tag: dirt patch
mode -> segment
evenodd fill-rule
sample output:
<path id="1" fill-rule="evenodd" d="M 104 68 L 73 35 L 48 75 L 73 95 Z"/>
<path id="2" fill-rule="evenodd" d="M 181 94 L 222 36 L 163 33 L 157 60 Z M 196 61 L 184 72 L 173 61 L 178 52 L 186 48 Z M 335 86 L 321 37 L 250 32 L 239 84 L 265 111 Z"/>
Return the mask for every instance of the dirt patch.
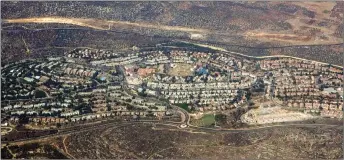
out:
<path id="1" fill-rule="evenodd" d="M 291 6 L 289 7 L 296 6 L 300 8 L 295 8 L 295 13 L 289 15 L 288 19 L 284 20 L 275 20 L 277 21 L 281 21 L 285 24 L 290 25 L 290 28 L 284 31 L 286 33 L 275 33 L 270 30 L 266 27 L 260 30 L 250 30 L 246 31 L 244 35 L 248 39 L 254 39 L 267 42 L 272 42 L 276 41 L 282 43 L 287 43 L 295 45 L 322 44 L 332 44 L 343 43 L 343 40 L 334 34 L 336 30 L 342 21 L 342 19 L 331 16 L 331 12 L 333 12 L 333 8 L 336 6 L 336 2 L 272 2 L 270 3 L 276 6 L 279 5 Z M 325 23 L 326 21 L 326 26 L 317 25 L 322 22 Z"/>
<path id="2" fill-rule="evenodd" d="M 176 63 L 172 69 L 171 67 L 168 73 L 169 75 L 176 76 L 189 76 L 193 74 L 193 70 L 192 70 L 194 66 L 190 64 L 182 63 Z"/>
<path id="3" fill-rule="evenodd" d="M 29 18 L 11 19 L 7 19 L 2 21 L 5 23 L 56 23 L 69 24 L 92 28 L 102 30 L 109 30 L 113 27 L 119 26 L 134 27 L 139 27 L 157 29 L 173 31 L 194 32 L 198 33 L 202 33 L 207 32 L 206 30 L 202 29 L 196 29 L 184 27 L 174 26 L 159 25 L 146 23 L 136 23 L 124 21 L 110 21 L 95 19 L 70 18 L 60 17 L 38 17 L 34 18 Z"/>
<path id="4" fill-rule="evenodd" d="M 191 8 L 192 6 L 191 2 L 177 2 L 179 3 L 177 7 L 182 10 L 187 10 Z"/>
<path id="5" fill-rule="evenodd" d="M 242 122 L 249 124 L 267 124 L 272 123 L 285 122 L 300 121 L 314 118 L 313 116 L 299 112 L 285 110 L 279 107 L 263 108 L 261 107 L 257 109 L 253 109 L 244 114 L 241 118 Z"/>
<path id="6" fill-rule="evenodd" d="M 109 29 L 100 25 L 106 23 L 106 21 L 101 20 L 97 20 L 93 19 L 93 20 L 88 19 L 72 18 L 54 17 L 38 17 L 36 18 L 30 18 L 12 19 L 8 19 L 3 21 L 6 23 L 56 23 L 69 24 L 81 26 L 88 27 L 96 29 L 104 30 Z M 93 22 L 97 22 L 95 23 L 91 23 L 91 21 Z"/>
<path id="7" fill-rule="evenodd" d="M 248 37 L 263 38 L 272 40 L 289 41 L 308 41 L 312 38 L 308 36 L 302 36 L 294 34 L 275 34 L 271 33 L 257 32 L 248 32 L 244 35 Z"/>

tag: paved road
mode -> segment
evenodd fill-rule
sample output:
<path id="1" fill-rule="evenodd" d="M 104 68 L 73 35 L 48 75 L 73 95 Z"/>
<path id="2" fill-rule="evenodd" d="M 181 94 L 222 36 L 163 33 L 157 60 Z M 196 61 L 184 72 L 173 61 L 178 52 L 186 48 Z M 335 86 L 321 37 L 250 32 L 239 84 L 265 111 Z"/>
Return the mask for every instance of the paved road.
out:
<path id="1" fill-rule="evenodd" d="M 189 127 L 184 129 L 190 129 L 197 130 L 215 132 L 213 131 L 220 132 L 218 131 L 225 132 L 240 132 L 264 129 L 278 127 L 289 127 L 291 126 L 308 127 L 326 126 L 331 127 L 339 127 L 340 125 L 315 124 L 291 124 L 275 125 L 259 127 L 252 128 L 234 129 L 209 128 L 201 127 L 194 126 L 190 124 L 190 117 L 189 113 L 185 110 L 177 106 L 173 105 L 171 105 L 173 109 L 174 109 L 181 113 L 183 117 L 186 117 L 181 121 L 183 122 L 169 122 L 163 121 L 165 122 L 157 121 L 137 121 L 133 122 L 115 123 L 109 123 L 86 126 L 82 129 L 76 127 L 63 130 L 62 130 L 55 134 L 32 138 L 13 141 L 1 141 L 4 143 L 9 143 L 26 142 L 45 138 L 60 137 L 58 136 L 73 134 L 87 131 L 96 129 L 102 127 L 110 127 L 114 125 L 116 125 L 116 127 L 120 127 L 129 125 L 137 123 L 150 123 L 166 125 L 174 126 L 178 127 L 182 124 L 186 124 Z M 127 83 L 124 78 L 123 87 L 130 94 L 134 94 L 129 90 L 127 88 Z M 230 53 L 234 54 L 238 54 L 240 53 L 230 52 Z M 282 56 L 285 57 L 291 57 L 289 56 Z M 122 69 L 121 67 L 121 71 L 124 72 L 124 71 Z M 153 99 L 157 101 L 159 100 L 155 99 Z M 277 56 L 272 56 L 275 57 L 279 57 Z M 137 95 L 135 94 L 135 96 L 139 96 Z M 148 99 L 152 99 L 154 98 L 150 98 Z"/>
<path id="2" fill-rule="evenodd" d="M 181 117 L 183 117 L 181 123 L 184 123 L 188 125 L 191 123 L 189 123 L 190 121 L 190 117 L 189 113 L 185 110 L 177 106 L 173 105 L 171 105 L 172 108 L 176 110 L 180 113 L 181 113 Z M 124 77 L 123 83 L 123 87 L 124 91 L 131 95 L 132 96 L 139 96 L 139 95 L 132 93 L 128 86 L 128 84 L 125 77 L 125 72 L 123 67 L 120 67 L 120 71 Z M 155 101 L 159 101 L 158 99 L 149 97 L 140 97 L 144 99 L 149 99 Z"/>
<path id="3" fill-rule="evenodd" d="M 173 109 L 179 111 L 177 112 L 181 113 L 182 120 L 181 123 L 185 123 L 185 124 L 189 125 L 190 118 L 189 113 L 185 110 L 179 107 L 174 105 L 170 105 Z M 124 76 L 123 88 L 125 92 L 132 96 L 138 96 L 143 99 L 148 99 L 154 101 L 159 101 L 158 99 L 150 97 L 142 97 L 136 94 L 132 93 L 128 86 L 127 86 L 128 84 Z M 124 73 L 123 68 L 121 68 L 122 72 Z M 126 74 L 122 74 L 124 75 Z"/>
<path id="4" fill-rule="evenodd" d="M 273 58 L 291 58 L 300 60 L 309 61 L 326 65 L 330 64 L 329 63 L 322 62 L 318 61 L 312 60 L 296 57 L 284 55 L 280 55 L 264 56 L 256 56 L 244 55 L 246 54 L 230 51 L 229 51 L 225 49 L 218 47 L 217 47 L 210 45 L 197 43 L 185 41 L 179 41 L 182 42 L 195 45 L 202 47 L 205 47 L 216 50 L 221 51 L 226 54 L 232 54 L 241 56 L 246 57 L 258 59 Z M 339 67 L 340 68 L 344 68 L 343 66 L 335 65 L 331 64 L 333 66 Z"/>
<path id="5" fill-rule="evenodd" d="M 10 127 L 1 127 L 2 131 L 1 130 L 1 135 L 4 135 L 12 131 L 14 129 Z M 3 129 L 7 129 L 6 128 L 10 130 L 6 131 Z"/>
<path id="6" fill-rule="evenodd" d="M 12 141 L 2 141 L 3 144 L 9 143 L 10 144 L 14 144 L 31 142 L 41 140 L 47 138 L 51 138 L 58 137 L 66 135 L 75 134 L 79 133 L 98 129 L 104 127 L 115 127 L 117 128 L 135 124 L 154 124 L 163 125 L 174 126 L 181 129 L 181 131 L 184 130 L 193 130 L 207 132 L 222 132 L 235 133 L 251 131 L 266 129 L 270 128 L 283 127 L 289 127 L 293 126 L 300 127 L 317 127 L 321 126 L 330 127 L 344 127 L 340 125 L 317 124 L 289 124 L 275 125 L 259 127 L 251 128 L 232 129 L 212 128 L 200 127 L 192 126 L 188 126 L 188 128 L 180 128 L 181 123 L 175 122 L 157 121 L 151 120 L 147 120 L 145 121 L 134 121 L 118 123 L 119 122 L 111 123 L 99 124 L 83 127 L 83 129 L 78 128 L 78 126 L 64 130 L 57 132 L 59 133 L 44 136 L 25 139 L 23 139 Z"/>
<path id="7" fill-rule="evenodd" d="M 253 131 L 265 129 L 271 128 L 286 127 L 293 127 L 291 126 L 298 127 L 317 127 L 321 126 L 328 127 L 344 127 L 340 125 L 336 125 L 320 124 L 280 124 L 278 125 L 263 126 L 259 127 L 245 128 L 236 129 L 232 129 L 214 128 L 199 127 L 195 126 L 189 126 L 189 128 L 191 128 L 204 131 L 208 131 L 225 132 L 242 132 Z"/>
<path id="8" fill-rule="evenodd" d="M 63 130 L 61 130 L 57 133 L 52 135 L 48 135 L 39 137 L 32 138 L 13 141 L 3 141 L 3 143 L 20 143 L 43 139 L 46 138 L 50 138 L 57 137 L 65 135 L 74 134 L 91 130 L 94 130 L 98 128 L 105 127 L 110 127 L 114 125 L 118 125 L 115 127 L 120 127 L 129 125 L 137 123 L 150 123 L 166 125 L 178 127 L 178 129 L 181 124 L 185 124 L 189 127 L 184 129 L 188 130 L 189 129 L 204 131 L 217 132 L 221 131 L 222 132 L 241 132 L 253 130 L 257 130 L 276 127 L 282 127 L 295 126 L 306 127 L 325 126 L 329 126 L 334 127 L 339 125 L 314 124 L 292 124 L 276 125 L 260 127 L 253 128 L 235 129 L 231 129 L 211 128 L 199 127 L 191 125 L 190 122 L 190 117 L 189 113 L 185 110 L 177 106 L 173 105 L 171 105 L 171 107 L 181 113 L 181 116 L 184 117 L 181 122 L 175 122 L 159 121 L 149 120 L 143 121 L 145 120 L 120 123 L 116 122 L 117 123 L 103 123 L 94 125 L 86 126 L 81 129 L 77 126 Z M 133 94 L 128 88 L 127 83 L 124 79 L 123 86 L 124 90 L 129 94 L 137 96 L 139 95 Z M 148 98 L 155 101 L 159 101 L 157 99 L 153 98 Z M 142 97 L 146 99 L 148 97 Z M 124 72 L 123 70 L 120 71 Z"/>

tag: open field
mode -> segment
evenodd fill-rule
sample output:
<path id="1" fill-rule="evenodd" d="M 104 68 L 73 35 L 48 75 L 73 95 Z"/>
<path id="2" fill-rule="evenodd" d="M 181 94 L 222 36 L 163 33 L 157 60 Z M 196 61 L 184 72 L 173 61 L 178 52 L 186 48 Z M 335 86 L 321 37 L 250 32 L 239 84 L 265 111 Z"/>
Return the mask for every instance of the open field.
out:
<path id="1" fill-rule="evenodd" d="M 181 63 L 176 63 L 174 67 L 169 69 L 169 73 L 167 74 L 174 76 L 191 76 L 193 73 L 193 66 L 191 64 Z"/>
<path id="2" fill-rule="evenodd" d="M 65 145 L 68 150 L 69 154 L 76 158 L 172 158 L 196 158 L 219 159 L 227 159 L 229 158 L 242 159 L 272 158 L 285 159 L 306 158 L 310 159 L 319 158 L 324 158 L 336 159 L 342 156 L 341 144 L 342 140 L 342 128 L 334 128 L 322 127 L 307 128 L 293 127 L 273 128 L 261 130 L 236 133 L 223 133 L 225 132 L 215 133 L 180 131 L 160 126 L 153 127 L 150 125 L 131 125 L 121 128 L 107 128 L 69 136 L 65 141 Z"/>
<path id="3" fill-rule="evenodd" d="M 265 124 L 282 122 L 286 122 L 301 121 L 310 119 L 314 118 L 313 116 L 299 112 L 295 111 L 288 111 L 279 107 L 274 107 L 270 108 L 263 108 L 253 109 L 249 111 L 243 115 L 242 120 L 243 122 L 251 125 L 260 124 Z"/>
<path id="4" fill-rule="evenodd" d="M 284 159 L 337 159 L 342 157 L 341 143 L 343 139 L 343 127 L 339 125 L 337 126 L 293 126 L 275 127 L 242 131 L 206 131 L 190 129 L 182 130 L 172 126 L 157 124 L 127 124 L 129 125 L 100 127 L 94 129 L 54 138 L 50 138 L 28 143 L 4 144 L 2 148 L 2 158 L 20 157 L 45 158 L 59 158 L 94 159 L 137 158 L 141 159 L 152 158 L 168 158 L 179 159 L 190 158 L 223 159 L 233 158 L 238 159 L 269 159 L 273 158 Z M 328 124 L 341 124 L 341 122 L 331 120 L 325 122 Z"/>
<path id="5" fill-rule="evenodd" d="M 214 114 L 207 114 L 203 115 L 200 119 L 193 119 L 191 122 L 192 125 L 204 127 L 212 126 L 215 122 L 215 118 Z"/>
<path id="6" fill-rule="evenodd" d="M 266 28 L 255 30 L 250 30 L 246 32 L 247 38 L 253 38 L 257 40 L 269 42 L 277 41 L 283 43 L 288 43 L 296 45 L 301 44 L 326 44 L 343 43 L 342 37 L 338 35 L 337 30 L 343 23 L 342 19 L 343 15 L 337 12 L 341 12 L 334 8 L 342 8 L 342 2 L 275 2 L 268 3 L 275 8 L 270 11 L 274 16 L 270 16 L 271 18 L 276 17 L 283 15 L 287 16 L 288 18 L 282 20 L 282 22 L 288 29 L 281 32 L 281 31 L 276 32 L 270 29 Z M 333 16 L 338 15 L 340 16 Z"/>
<path id="7" fill-rule="evenodd" d="M 250 38 L 254 38 L 267 41 L 276 40 L 276 41 L 293 42 L 303 42 L 308 41 L 312 38 L 309 36 L 302 36 L 294 34 L 281 34 L 273 33 L 255 32 L 247 32 L 245 35 L 245 36 Z"/>
<path id="8" fill-rule="evenodd" d="M 343 2 L 157 2 L 141 2 L 109 3 L 73 2 L 69 3 L 57 2 L 17 3 L 7 2 L 2 4 L 3 15 L 1 19 L 5 19 L 5 23 L 19 24 L 28 23 L 61 23 L 82 26 L 100 30 L 121 29 L 132 31 L 143 29 L 160 30 L 171 32 L 182 32 L 189 35 L 194 34 L 201 35 L 201 37 L 210 37 L 220 42 L 224 42 L 228 43 L 231 36 L 239 35 L 249 39 L 269 43 L 287 45 L 326 44 L 343 43 L 341 36 L 343 23 L 342 20 Z M 58 6 L 64 9 L 56 11 Z M 21 6 L 26 8 L 24 11 Z"/>
<path id="9" fill-rule="evenodd" d="M 5 64 L 10 61 L 51 55 L 60 55 L 77 47 L 85 47 L 114 50 L 128 50 L 134 45 L 142 47 L 172 40 L 193 40 L 192 35 L 201 35 L 201 43 L 223 44 L 227 45 L 225 49 L 251 55 L 289 55 L 322 61 L 338 65 L 342 64 L 341 55 L 343 48 L 339 43 L 343 43 L 342 34 L 344 24 L 342 20 L 344 8 L 344 2 L 235 2 L 121 2 L 112 3 L 106 2 L 95 3 L 89 2 L 2 2 L 2 60 Z M 309 45 L 304 47 L 297 47 L 301 45 Z M 290 47 L 278 48 L 282 46 Z"/>

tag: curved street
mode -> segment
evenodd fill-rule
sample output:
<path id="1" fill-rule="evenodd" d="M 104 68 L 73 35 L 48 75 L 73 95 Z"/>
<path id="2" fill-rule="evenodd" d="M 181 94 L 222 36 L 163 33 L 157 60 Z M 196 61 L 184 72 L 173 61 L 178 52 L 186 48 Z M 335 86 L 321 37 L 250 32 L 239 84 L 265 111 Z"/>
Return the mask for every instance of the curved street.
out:
<path id="1" fill-rule="evenodd" d="M 119 127 L 133 124 L 138 123 L 150 123 L 164 125 L 174 126 L 182 130 L 187 130 L 191 129 L 194 130 L 214 132 L 214 131 L 227 132 L 242 132 L 247 131 L 264 129 L 278 127 L 288 127 L 292 126 L 301 127 L 315 127 L 320 126 L 335 127 L 339 127 L 340 125 L 316 124 L 279 124 L 266 126 L 247 128 L 234 129 L 216 128 L 212 128 L 200 127 L 190 124 L 190 116 L 188 112 L 184 109 L 175 105 L 168 105 L 174 110 L 180 114 L 181 120 L 180 122 L 156 121 L 158 120 L 143 120 L 127 122 L 119 123 L 118 122 L 114 123 L 111 122 L 88 126 L 81 129 L 79 125 L 74 126 L 70 128 L 64 129 L 59 130 L 58 133 L 38 137 L 23 139 L 12 141 L 1 141 L 4 143 L 19 143 L 37 140 L 47 138 L 57 137 L 59 136 L 78 133 L 96 129 L 102 127 L 109 127 L 114 126 Z M 124 80 L 122 84 L 124 91 L 130 95 L 135 96 L 139 96 L 131 91 L 124 76 Z M 217 49 L 224 52 L 228 54 L 235 54 L 248 57 L 253 57 L 234 52 L 230 52 L 226 50 Z M 156 98 L 150 97 L 140 97 L 145 99 L 149 99 L 153 101 L 160 101 Z M 215 48 L 208 45 L 204 45 L 192 43 L 192 44 L 209 47 L 210 48 Z M 282 56 L 266 56 L 267 57 L 254 57 L 257 58 L 280 57 Z M 125 75 L 124 69 L 120 66 L 120 71 Z M 179 127 L 184 124 L 188 126 L 184 128 Z M 96 65 L 92 67 L 98 68 Z M 291 56 L 283 56 L 284 57 L 289 57 Z M 185 43 L 190 43 L 189 41 Z M 102 85 L 107 85 L 106 83 Z"/>
<path id="2" fill-rule="evenodd" d="M 55 134 L 52 134 L 43 136 L 24 139 L 21 139 L 13 141 L 3 141 L 2 140 L 3 144 L 9 143 L 7 144 L 13 144 L 29 142 L 50 138 L 58 137 L 66 135 L 75 134 L 79 133 L 93 130 L 104 127 L 123 127 L 128 125 L 139 124 L 145 124 L 164 125 L 173 126 L 181 130 L 181 131 L 186 130 L 191 130 L 207 132 L 229 132 L 234 133 L 252 131 L 265 129 L 279 127 L 289 127 L 293 126 L 298 127 L 317 127 L 321 126 L 328 127 L 343 127 L 342 125 L 338 125 L 318 124 L 281 124 L 265 126 L 248 128 L 229 129 L 219 128 L 215 128 L 199 127 L 191 125 L 189 125 L 185 128 L 183 128 L 179 127 L 183 124 L 187 123 L 189 122 L 172 122 L 168 121 L 148 120 L 139 120 L 139 121 L 117 122 L 110 122 L 106 123 L 106 122 L 94 125 L 86 126 L 81 128 L 80 130 L 79 125 L 71 127 L 66 129 L 60 130 Z"/>

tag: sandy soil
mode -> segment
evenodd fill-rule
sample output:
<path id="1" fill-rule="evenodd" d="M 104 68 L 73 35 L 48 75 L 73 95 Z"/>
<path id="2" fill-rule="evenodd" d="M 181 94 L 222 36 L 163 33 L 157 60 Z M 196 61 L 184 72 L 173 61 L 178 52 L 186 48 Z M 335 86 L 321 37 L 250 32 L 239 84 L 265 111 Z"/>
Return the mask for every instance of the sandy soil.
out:
<path id="1" fill-rule="evenodd" d="M 88 27 L 101 30 L 108 30 L 112 28 L 110 27 L 116 27 L 116 25 L 123 25 L 133 27 L 141 27 L 146 28 L 159 29 L 173 31 L 181 31 L 188 32 L 203 33 L 208 31 L 203 29 L 186 28 L 188 27 L 173 26 L 159 25 L 144 23 L 136 23 L 124 21 L 110 21 L 94 19 L 71 18 L 62 17 L 37 17 L 33 18 L 29 18 L 11 19 L 7 19 L 3 20 L 3 22 L 8 23 L 56 23 L 69 24 L 81 26 Z"/>
<path id="2" fill-rule="evenodd" d="M 287 41 L 306 41 L 310 40 L 311 37 L 309 36 L 302 36 L 294 34 L 280 34 L 274 33 L 256 32 L 247 32 L 246 31 L 245 36 L 250 37 L 260 38 L 264 38 L 272 40 Z"/>
<path id="3" fill-rule="evenodd" d="M 267 42 L 275 42 L 273 41 L 288 43 L 298 45 L 321 44 L 330 44 L 343 43 L 343 39 L 334 36 L 335 31 L 339 25 L 343 21 L 334 17 L 330 17 L 330 13 L 324 13 L 325 10 L 330 11 L 336 4 L 336 2 L 271 2 L 271 4 L 291 4 L 306 8 L 307 10 L 315 12 L 315 18 L 310 18 L 302 14 L 300 10 L 293 15 L 289 15 L 293 17 L 284 22 L 288 23 L 292 26 L 292 30 L 287 30 L 282 33 L 278 33 L 272 32 L 268 30 L 254 30 L 246 31 L 244 35 L 247 39 L 254 39 Z M 330 20 L 328 23 L 329 26 L 324 27 L 318 26 L 318 23 L 327 21 Z M 312 33 L 311 29 L 312 30 L 318 30 L 317 33 Z M 320 38 L 324 36 L 329 39 Z M 306 23 L 313 22 L 310 24 Z"/>
<path id="4" fill-rule="evenodd" d="M 251 125 L 258 124 L 267 124 L 272 123 L 285 122 L 300 121 L 315 118 L 314 116 L 307 114 L 302 113 L 300 112 L 288 111 L 279 107 L 273 107 L 269 108 L 263 108 L 253 109 L 243 115 L 241 119 L 244 123 L 247 123 Z"/>

